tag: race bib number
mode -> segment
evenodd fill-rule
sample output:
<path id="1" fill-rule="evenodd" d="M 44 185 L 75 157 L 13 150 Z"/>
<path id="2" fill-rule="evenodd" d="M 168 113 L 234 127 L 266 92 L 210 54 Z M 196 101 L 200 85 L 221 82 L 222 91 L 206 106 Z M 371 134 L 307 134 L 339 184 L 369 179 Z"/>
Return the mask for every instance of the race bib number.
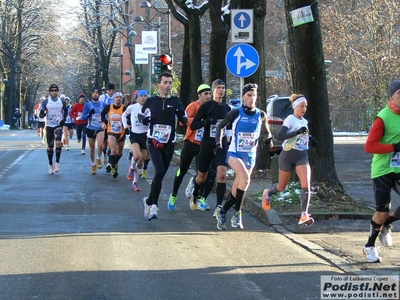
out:
<path id="1" fill-rule="evenodd" d="M 169 141 L 171 133 L 171 127 L 170 125 L 156 124 L 153 127 L 153 138 L 162 143 L 166 143 Z"/>
<path id="2" fill-rule="evenodd" d="M 101 124 L 101 115 L 96 113 L 92 115 L 92 118 L 90 123 L 92 124 L 90 125 L 96 126 L 100 126 Z"/>
<path id="3" fill-rule="evenodd" d="M 52 125 L 59 125 L 61 118 L 61 116 L 56 114 L 57 115 L 50 115 L 49 118 L 49 124 Z"/>
<path id="4" fill-rule="evenodd" d="M 238 142 L 237 151 L 242 152 L 250 152 L 253 148 L 255 144 L 255 133 L 251 133 L 239 132 L 238 135 Z"/>
<path id="5" fill-rule="evenodd" d="M 216 124 L 210 125 L 210 137 L 215 138 L 216 134 L 217 127 L 222 120 L 223 119 L 218 119 Z"/>
<path id="6" fill-rule="evenodd" d="M 293 149 L 294 149 L 298 150 L 303 151 L 308 149 L 308 136 L 307 134 L 305 135 L 300 135 L 296 136 L 296 140 Z"/>
<path id="7" fill-rule="evenodd" d="M 392 152 L 391 154 L 390 167 L 395 168 L 396 168 L 400 167 L 400 152 Z"/>
<path id="8" fill-rule="evenodd" d="M 122 122 L 120 121 L 110 121 L 111 132 L 116 133 L 121 133 L 122 131 Z"/>
<path id="9" fill-rule="evenodd" d="M 203 137 L 204 132 L 204 128 L 199 128 L 201 129 L 197 129 L 194 140 L 199 141 L 201 141 Z"/>

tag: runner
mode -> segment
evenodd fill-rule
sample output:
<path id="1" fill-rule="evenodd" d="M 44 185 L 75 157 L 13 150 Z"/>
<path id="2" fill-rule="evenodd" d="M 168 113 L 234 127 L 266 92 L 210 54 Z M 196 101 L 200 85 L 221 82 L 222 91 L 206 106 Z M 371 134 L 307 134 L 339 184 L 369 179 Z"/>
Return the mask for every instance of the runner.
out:
<path id="1" fill-rule="evenodd" d="M 48 171 L 49 174 L 53 174 L 60 171 L 60 160 L 62 149 L 61 141 L 62 137 L 62 129 L 68 112 L 67 107 L 65 101 L 58 97 L 59 88 L 56 84 L 52 84 L 49 88 L 50 95 L 44 100 L 42 102 L 40 109 L 39 117 L 42 118 L 46 117 L 46 129 L 47 151 L 48 160 L 49 164 Z M 54 144 L 56 147 L 55 151 L 56 157 L 56 161 L 53 166 L 53 160 Z"/>
<path id="2" fill-rule="evenodd" d="M 125 140 L 125 129 L 123 126 L 122 115 L 126 108 L 122 103 L 124 98 L 123 94 L 120 92 L 116 92 L 113 96 L 114 103 L 109 105 L 105 106 L 101 113 L 102 128 L 108 132 L 108 143 L 110 150 L 109 162 L 111 165 L 111 173 L 113 178 L 118 178 L 118 163 L 122 155 L 122 151 L 124 146 Z"/>
<path id="3" fill-rule="evenodd" d="M 190 200 L 189 205 L 192 210 L 196 210 L 200 206 L 202 210 L 206 210 L 210 206 L 199 198 L 199 192 L 200 186 L 204 184 L 210 169 L 210 166 L 214 160 L 217 167 L 217 176 L 218 180 L 216 189 L 217 199 L 216 207 L 218 207 L 222 204 L 226 189 L 226 174 L 227 168 L 226 159 L 228 142 L 225 133 L 222 139 L 222 145 L 223 151 L 221 151 L 216 155 L 213 153 L 216 146 L 215 139 L 215 134 L 217 126 L 231 109 L 229 105 L 222 103 L 225 92 L 225 83 L 222 79 L 217 79 L 212 83 L 213 99 L 200 107 L 191 125 L 191 129 L 194 130 L 204 127 L 204 132 L 200 147 L 200 151 L 198 155 L 198 170 L 195 182 L 195 186 L 193 191 L 193 195 Z"/>
<path id="4" fill-rule="evenodd" d="M 66 146 L 66 150 L 68 151 L 70 150 L 69 141 L 71 138 L 72 140 L 74 129 L 74 120 L 72 116 L 71 115 L 72 105 L 69 97 L 65 97 L 66 104 L 67 106 L 68 112 L 63 128 L 63 145 Z"/>
<path id="5" fill-rule="evenodd" d="M 86 103 L 82 115 L 82 120 L 88 120 L 88 124 L 86 130 L 86 132 L 90 149 L 91 169 L 91 174 L 97 174 L 97 168 L 101 169 L 103 165 L 101 160 L 103 141 L 104 143 L 104 131 L 102 127 L 101 120 L 101 112 L 105 106 L 104 102 L 100 102 L 99 99 L 100 94 L 99 89 L 93 88 L 91 96 L 92 96 L 92 100 Z M 96 141 L 97 143 L 97 156 L 95 159 L 95 151 Z"/>
<path id="6" fill-rule="evenodd" d="M 75 126 L 77 137 L 77 142 L 82 144 L 81 145 L 81 154 L 85 156 L 86 140 L 86 129 L 88 121 L 89 120 L 82 120 L 82 116 L 84 108 L 86 101 L 85 95 L 84 93 L 80 93 L 78 103 L 75 104 L 71 110 L 71 115 L 74 119 L 75 121 Z"/>
<path id="7" fill-rule="evenodd" d="M 197 130 L 191 130 L 190 126 L 198 110 L 201 105 L 207 102 L 211 99 L 211 87 L 205 84 L 201 84 L 197 89 L 198 99 L 189 104 L 186 108 L 186 113 L 188 120 L 187 128 L 186 133 L 184 139 L 184 144 L 180 156 L 180 163 L 179 168 L 175 176 L 173 185 L 173 189 L 166 207 L 171 211 L 174 211 L 176 207 L 176 203 L 178 190 L 182 182 L 184 176 L 187 172 L 191 164 L 193 159 L 199 153 L 200 147 L 200 143 L 203 135 L 204 127 Z M 206 201 L 203 199 L 198 201 L 198 210 L 206 210 L 206 208 L 200 204 Z"/>
<path id="8" fill-rule="evenodd" d="M 158 201 L 162 186 L 163 179 L 168 169 L 174 153 L 174 149 L 176 138 L 175 133 L 176 117 L 182 124 L 187 125 L 187 118 L 181 101 L 178 97 L 170 95 L 172 86 L 173 76 L 169 73 L 161 73 L 158 78 L 158 85 L 159 93 L 157 96 L 149 97 L 146 101 L 138 115 L 139 121 L 145 125 L 149 125 L 147 144 L 147 148 L 154 166 L 155 174 L 151 184 L 151 190 L 149 196 L 142 199 L 144 210 L 144 215 L 147 220 L 154 218 L 158 218 Z"/>
<path id="9" fill-rule="evenodd" d="M 138 182 L 139 177 L 143 169 L 144 161 L 148 155 L 146 147 L 147 133 L 149 127 L 139 122 L 138 118 L 138 114 L 141 109 L 148 98 L 148 94 L 146 90 L 140 90 L 137 95 L 136 103 L 129 105 L 125 112 L 123 113 L 122 118 L 124 127 L 128 128 L 127 116 L 130 116 L 131 129 L 130 130 L 130 137 L 132 156 L 128 170 L 127 179 L 132 181 L 132 187 L 134 191 L 141 191 Z"/>
<path id="10" fill-rule="evenodd" d="M 267 121 L 266 113 L 256 107 L 257 94 L 258 84 L 249 83 L 243 87 L 242 94 L 243 102 L 242 106 L 237 109 L 231 110 L 223 120 L 219 124 L 217 128 L 215 137 L 216 145 L 215 151 L 217 155 L 223 151 L 222 146 L 222 141 L 223 131 L 226 126 L 231 125 L 233 134 L 228 150 L 228 164 L 234 170 L 235 178 L 232 188 L 227 200 L 222 208 L 218 207 L 215 214 L 217 219 L 217 228 L 221 230 L 226 230 L 226 214 L 231 207 L 235 205 L 235 212 L 231 220 L 231 226 L 243 228 L 241 208 L 245 193 L 250 185 L 252 171 L 255 165 L 258 142 L 263 128 L 266 131 L 264 135 L 267 139 L 267 143 L 270 148 L 273 146 L 272 141 L 272 135 L 269 129 Z"/>

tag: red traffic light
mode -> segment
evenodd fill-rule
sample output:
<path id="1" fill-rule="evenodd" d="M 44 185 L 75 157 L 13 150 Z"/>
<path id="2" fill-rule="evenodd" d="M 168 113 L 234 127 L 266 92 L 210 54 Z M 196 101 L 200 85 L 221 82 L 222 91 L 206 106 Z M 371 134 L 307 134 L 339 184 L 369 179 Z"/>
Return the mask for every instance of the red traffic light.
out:
<path id="1" fill-rule="evenodd" d="M 159 57 L 159 61 L 163 62 L 164 64 L 168 65 L 172 63 L 172 58 L 170 54 L 163 54 Z"/>

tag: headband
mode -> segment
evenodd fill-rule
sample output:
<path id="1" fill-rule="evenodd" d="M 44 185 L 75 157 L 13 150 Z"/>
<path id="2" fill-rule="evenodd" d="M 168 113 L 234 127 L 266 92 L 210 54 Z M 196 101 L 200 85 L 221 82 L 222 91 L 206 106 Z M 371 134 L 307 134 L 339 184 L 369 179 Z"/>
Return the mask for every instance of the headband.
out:
<path id="1" fill-rule="evenodd" d="M 300 104 L 300 103 L 305 102 L 307 101 L 305 97 L 301 97 L 297 99 L 292 103 L 292 107 L 294 108 Z"/>
<path id="2" fill-rule="evenodd" d="M 113 98 L 115 98 L 117 96 L 121 96 L 123 99 L 124 95 L 124 94 L 120 92 L 115 92 L 112 97 Z"/>

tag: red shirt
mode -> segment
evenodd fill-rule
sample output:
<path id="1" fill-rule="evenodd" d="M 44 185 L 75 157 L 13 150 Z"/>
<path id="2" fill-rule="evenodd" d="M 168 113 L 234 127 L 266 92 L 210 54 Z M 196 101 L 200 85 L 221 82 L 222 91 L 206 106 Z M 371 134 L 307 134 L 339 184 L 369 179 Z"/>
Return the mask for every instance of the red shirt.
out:
<path id="1" fill-rule="evenodd" d="M 82 104 L 78 102 L 78 103 L 75 104 L 71 110 L 70 114 L 74 119 L 75 124 L 87 124 L 88 122 L 88 120 L 77 120 L 76 118 L 81 116 L 84 108 L 84 104 Z"/>

